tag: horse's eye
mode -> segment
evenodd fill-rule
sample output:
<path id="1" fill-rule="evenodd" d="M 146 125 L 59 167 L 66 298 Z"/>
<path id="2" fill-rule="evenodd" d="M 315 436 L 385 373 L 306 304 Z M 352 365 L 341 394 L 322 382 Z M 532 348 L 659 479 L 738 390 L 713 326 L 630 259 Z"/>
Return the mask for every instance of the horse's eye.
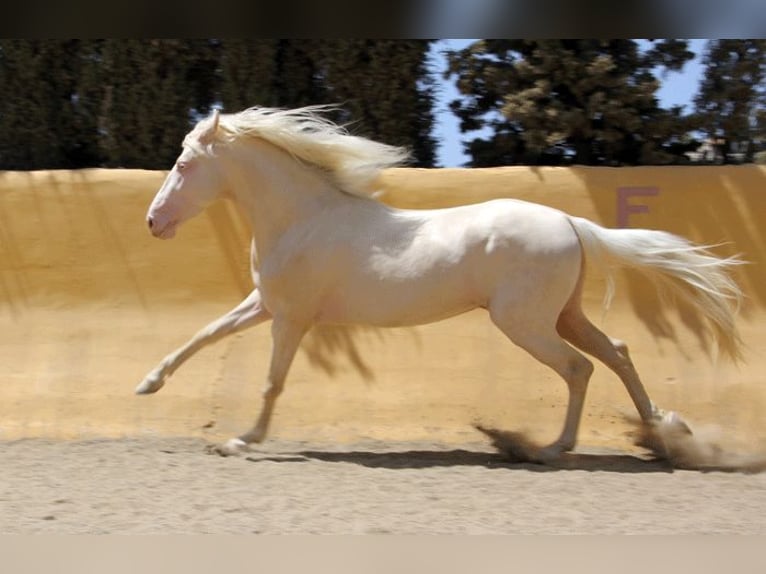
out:
<path id="1" fill-rule="evenodd" d="M 178 161 L 176 165 L 177 169 L 180 171 L 184 170 L 187 166 L 187 162 L 183 161 Z"/>

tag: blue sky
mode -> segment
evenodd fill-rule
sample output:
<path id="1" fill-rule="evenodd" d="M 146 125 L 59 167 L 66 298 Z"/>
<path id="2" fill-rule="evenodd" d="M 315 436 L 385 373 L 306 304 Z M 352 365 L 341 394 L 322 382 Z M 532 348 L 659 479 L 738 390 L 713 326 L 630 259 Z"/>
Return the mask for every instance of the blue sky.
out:
<path id="1" fill-rule="evenodd" d="M 458 167 L 468 161 L 468 157 L 462 152 L 461 140 L 463 136 L 459 131 L 457 118 L 452 114 L 448 107 L 449 102 L 459 96 L 451 81 L 443 81 L 440 76 L 446 68 L 446 60 L 440 52 L 447 49 L 460 49 L 470 44 L 473 40 L 461 39 L 459 40 L 441 40 L 434 45 L 433 54 L 433 64 L 438 76 L 438 87 L 436 106 L 436 134 L 440 144 L 437 154 L 437 164 L 442 167 Z M 706 40 L 690 40 L 689 48 L 696 56 L 694 60 L 687 62 L 682 71 L 668 73 L 665 78 L 660 76 L 662 85 L 658 92 L 658 97 L 663 107 L 675 105 L 689 105 L 696 92 L 703 70 L 701 63 L 701 56 Z"/>

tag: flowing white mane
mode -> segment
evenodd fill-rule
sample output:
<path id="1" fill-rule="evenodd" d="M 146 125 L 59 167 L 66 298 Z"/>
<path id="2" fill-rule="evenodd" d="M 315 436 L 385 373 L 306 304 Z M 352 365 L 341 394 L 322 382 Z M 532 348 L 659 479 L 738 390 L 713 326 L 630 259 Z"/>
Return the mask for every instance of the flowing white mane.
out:
<path id="1" fill-rule="evenodd" d="M 376 191 L 370 186 L 381 170 L 403 164 L 409 157 L 409 152 L 404 148 L 384 144 L 349 134 L 345 128 L 334 123 L 319 114 L 335 109 L 333 105 L 315 105 L 291 110 L 274 108 L 254 107 L 235 114 L 220 114 L 218 127 L 213 140 L 202 145 L 199 137 L 210 125 L 213 116 L 201 120 L 185 139 L 183 143 L 211 153 L 214 144 L 229 144 L 251 138 L 260 138 L 282 149 L 298 159 L 328 172 L 341 190 L 349 194 L 368 197 Z"/>

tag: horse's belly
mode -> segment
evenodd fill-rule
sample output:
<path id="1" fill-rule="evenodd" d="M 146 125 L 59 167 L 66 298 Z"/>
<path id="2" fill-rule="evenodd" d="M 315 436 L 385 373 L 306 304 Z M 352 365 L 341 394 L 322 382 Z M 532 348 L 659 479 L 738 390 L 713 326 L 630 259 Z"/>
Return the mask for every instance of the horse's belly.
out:
<path id="1" fill-rule="evenodd" d="M 317 317 L 317 322 L 332 324 L 361 324 L 385 327 L 407 326 L 428 323 L 451 317 L 481 306 L 485 303 L 482 299 L 459 287 L 443 285 L 439 288 L 417 284 L 401 285 L 382 282 L 367 289 L 344 292 L 336 292 L 326 298 Z"/>

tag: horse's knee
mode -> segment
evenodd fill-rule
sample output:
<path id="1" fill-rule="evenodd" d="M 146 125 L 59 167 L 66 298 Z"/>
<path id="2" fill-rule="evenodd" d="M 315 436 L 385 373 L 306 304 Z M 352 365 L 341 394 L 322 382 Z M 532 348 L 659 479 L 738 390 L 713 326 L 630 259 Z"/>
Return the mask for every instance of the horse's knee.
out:
<path id="1" fill-rule="evenodd" d="M 262 395 L 265 400 L 272 401 L 276 400 L 282 392 L 284 387 L 284 383 L 273 383 L 271 382 L 267 384 L 262 393 Z"/>

